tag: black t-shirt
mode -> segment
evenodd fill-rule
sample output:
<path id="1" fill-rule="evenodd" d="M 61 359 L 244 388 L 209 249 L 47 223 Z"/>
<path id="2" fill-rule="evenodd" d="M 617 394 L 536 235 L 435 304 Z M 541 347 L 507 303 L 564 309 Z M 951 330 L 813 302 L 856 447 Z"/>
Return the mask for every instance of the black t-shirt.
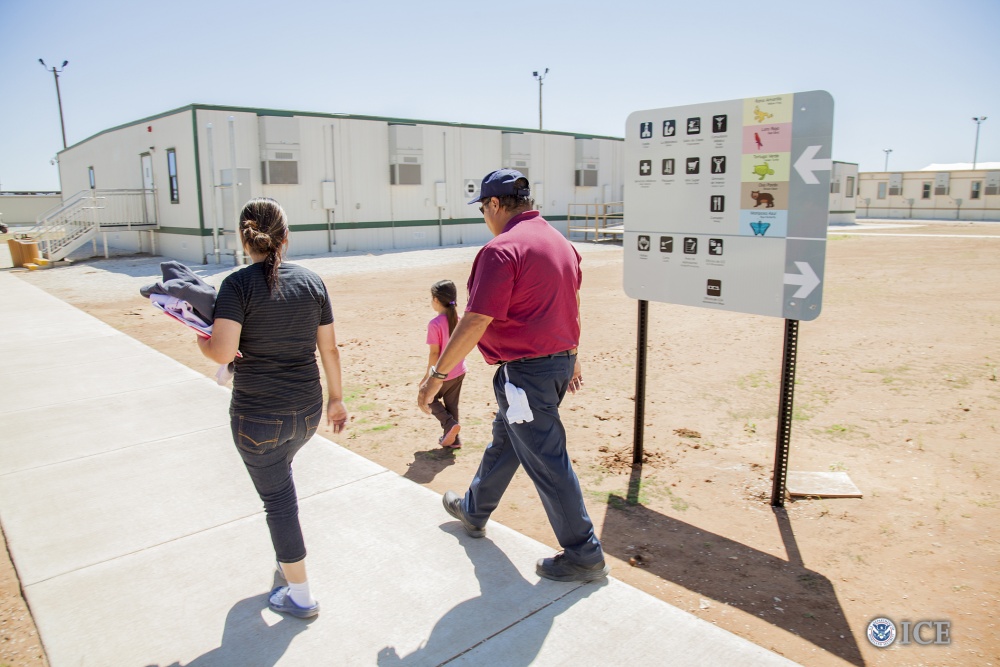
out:
<path id="1" fill-rule="evenodd" d="M 215 306 L 214 317 L 236 321 L 243 325 L 238 348 L 243 356 L 235 360 L 235 373 L 230 413 L 235 414 L 265 414 L 307 409 L 323 399 L 316 356 L 317 328 L 334 321 L 328 293 L 322 280 L 316 273 L 295 264 L 282 263 L 279 267 L 279 284 L 273 297 L 268 289 L 262 263 L 255 263 L 231 274 L 223 280 Z"/>

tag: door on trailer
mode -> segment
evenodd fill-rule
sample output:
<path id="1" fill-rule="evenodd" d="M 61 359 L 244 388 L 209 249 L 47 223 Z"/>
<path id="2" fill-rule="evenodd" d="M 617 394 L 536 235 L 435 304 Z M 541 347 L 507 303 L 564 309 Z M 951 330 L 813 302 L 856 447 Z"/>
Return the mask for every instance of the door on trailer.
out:
<path id="1" fill-rule="evenodd" d="M 149 223 L 155 223 L 155 196 L 153 176 L 152 159 L 150 153 L 143 153 L 141 156 L 141 163 L 143 183 L 143 192 L 144 222 Z"/>

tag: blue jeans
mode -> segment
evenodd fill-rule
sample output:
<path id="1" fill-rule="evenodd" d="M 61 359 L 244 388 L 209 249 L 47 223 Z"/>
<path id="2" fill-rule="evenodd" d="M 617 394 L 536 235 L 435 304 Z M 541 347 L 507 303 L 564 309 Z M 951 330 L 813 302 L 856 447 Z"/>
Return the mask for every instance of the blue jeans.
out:
<path id="1" fill-rule="evenodd" d="M 494 377 L 493 386 L 499 409 L 493 423 L 493 440 L 485 451 L 480 466 L 464 499 L 464 508 L 471 522 L 483 527 L 498 504 L 515 473 L 521 465 L 534 483 L 556 537 L 568 560 L 583 565 L 593 565 L 603 560 L 603 551 L 585 507 L 581 489 L 566 449 L 566 432 L 561 422 L 558 409 L 567 390 L 576 359 L 576 355 L 533 359 L 512 362 L 500 367 Z M 504 367 L 512 384 L 524 390 L 534 417 L 533 421 L 516 424 L 509 423 L 506 418 L 507 402 L 504 386 L 506 381 Z"/>
<path id="2" fill-rule="evenodd" d="M 306 557 L 306 551 L 298 517 L 298 507 L 291 466 L 294 456 L 316 432 L 322 416 L 323 403 L 319 403 L 306 410 L 275 414 L 231 414 L 231 427 L 235 443 L 257 492 L 264 504 L 266 519 L 277 560 L 286 563 L 296 562 Z"/>

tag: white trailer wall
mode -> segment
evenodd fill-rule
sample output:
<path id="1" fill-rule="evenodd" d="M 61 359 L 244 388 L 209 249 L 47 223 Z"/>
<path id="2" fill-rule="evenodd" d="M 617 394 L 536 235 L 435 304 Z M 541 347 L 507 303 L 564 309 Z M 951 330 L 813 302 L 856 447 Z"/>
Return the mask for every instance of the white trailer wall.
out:
<path id="1" fill-rule="evenodd" d="M 148 154 L 152 165 L 154 193 L 151 204 L 161 229 L 157 232 L 157 252 L 170 256 L 183 257 L 188 261 L 202 261 L 199 199 L 196 175 L 197 165 L 192 137 L 192 113 L 190 109 L 181 109 L 128 125 L 110 129 L 59 152 L 59 168 L 64 202 L 80 191 L 90 190 L 89 169 L 93 167 L 95 189 L 124 189 L 139 190 L 143 189 L 142 154 Z M 132 251 L 149 251 L 149 243 L 143 239 L 148 233 L 123 231 L 108 233 L 108 245 Z M 176 155 L 179 198 L 178 203 L 171 203 L 167 161 L 168 149 L 173 149 Z"/>
<path id="2" fill-rule="evenodd" d="M 475 190 L 486 173 L 502 166 L 502 132 L 517 132 L 529 137 L 531 166 L 528 173 L 540 211 L 558 228 L 563 229 L 569 203 L 620 201 L 622 189 L 622 140 L 606 137 L 581 137 L 596 146 L 599 162 L 598 185 L 577 188 L 574 179 L 577 138 L 573 135 L 504 128 L 316 113 L 194 105 L 105 131 L 60 153 L 64 191 L 71 194 L 89 186 L 87 168 L 93 164 L 98 188 L 142 189 L 141 154 L 148 151 L 153 161 L 159 219 L 158 252 L 192 263 L 214 257 L 213 223 L 220 228 L 220 253 L 230 262 L 236 243 L 232 188 L 219 186 L 228 180 L 232 164 L 229 119 L 234 121 L 238 206 L 251 196 L 269 196 L 279 201 L 288 214 L 291 232 L 289 256 L 364 250 L 386 250 L 488 241 L 490 236 L 476 207 L 468 206 L 470 183 Z M 285 128 L 299 142 L 287 150 L 297 161 L 297 184 L 268 184 L 264 182 L 262 132 L 262 126 Z M 405 125 L 404 134 L 419 143 L 420 184 L 402 185 L 390 183 L 390 126 Z M 167 185 L 166 148 L 176 149 L 180 202 L 172 205 Z M 120 239 L 111 245 L 129 247 Z"/>
<path id="3" fill-rule="evenodd" d="M 858 165 L 853 163 L 838 162 L 834 161 L 831 167 L 831 189 L 829 203 L 829 224 L 853 224 L 856 220 L 856 207 L 858 188 Z"/>
<path id="4" fill-rule="evenodd" d="M 22 226 L 35 226 L 38 216 L 59 205 L 62 201 L 61 195 L 48 193 L 44 194 L 14 193 L 0 193 L 0 221 L 9 226 L 13 225 Z"/>
<path id="5" fill-rule="evenodd" d="M 937 194 L 935 186 L 937 171 L 887 172 L 872 172 L 859 174 L 860 189 L 858 203 L 858 216 L 875 218 L 945 220 L 994 221 L 1000 220 L 1000 187 L 988 188 L 989 183 L 1000 183 L 1000 171 L 993 169 L 968 169 L 945 172 L 949 175 L 947 192 Z M 891 186 L 893 182 L 901 182 L 902 188 L 897 193 Z M 978 198 L 973 199 L 974 188 L 978 193 Z"/>

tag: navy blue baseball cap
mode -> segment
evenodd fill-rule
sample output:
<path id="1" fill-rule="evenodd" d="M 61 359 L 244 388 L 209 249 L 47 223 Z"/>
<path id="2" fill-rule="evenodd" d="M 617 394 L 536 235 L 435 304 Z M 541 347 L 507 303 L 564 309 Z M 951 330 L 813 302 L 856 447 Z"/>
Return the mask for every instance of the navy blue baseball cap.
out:
<path id="1" fill-rule="evenodd" d="M 492 197 L 513 196 L 530 196 L 530 188 L 518 188 L 514 186 L 518 179 L 525 178 L 518 170 L 504 168 L 491 172 L 482 180 L 479 196 L 467 203 L 471 205 Z"/>

